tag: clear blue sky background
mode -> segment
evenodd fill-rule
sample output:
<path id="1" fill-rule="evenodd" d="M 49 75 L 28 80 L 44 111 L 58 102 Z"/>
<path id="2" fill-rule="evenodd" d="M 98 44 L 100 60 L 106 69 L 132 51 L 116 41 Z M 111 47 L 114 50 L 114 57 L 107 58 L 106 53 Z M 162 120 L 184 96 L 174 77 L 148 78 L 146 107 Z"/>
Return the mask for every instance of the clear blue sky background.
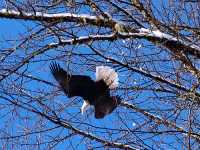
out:
<path id="1" fill-rule="evenodd" d="M 0 22 L 0 41 L 2 41 L 4 39 L 14 39 L 18 40 L 18 36 L 19 34 L 23 34 L 26 29 L 27 28 L 23 25 L 27 25 L 27 24 L 31 26 L 32 23 L 30 21 L 14 20 L 1 19 Z M 106 127 L 110 127 L 114 128 L 114 127 L 119 125 L 116 124 L 112 124 L 114 123 L 109 121 L 117 118 L 113 115 L 108 116 L 102 120 L 97 120 L 93 118 L 93 115 L 90 115 L 88 120 L 85 122 L 93 123 L 98 126 L 102 126 L 102 124 Z M 43 74 L 35 72 L 34 74 L 37 74 L 38 76 L 42 76 L 47 80 L 52 81 L 55 83 L 56 83 L 52 76 L 50 75 L 48 65 L 50 64 L 45 64 L 44 67 L 46 71 L 44 74 Z M 79 140 L 79 138 L 80 137 L 76 136 L 73 142 L 75 142 L 76 141 L 78 145 L 77 149 L 84 150 L 85 148 L 83 144 L 84 143 L 78 144 Z M 56 149 L 65 149 L 65 144 L 62 144 L 61 142 L 60 146 L 56 147 Z M 129 128 L 132 128 L 132 125 L 135 123 L 133 122 L 128 122 L 127 124 Z M 89 75 L 94 78 L 94 74 L 92 72 L 88 72 L 88 76 Z M 175 139 L 172 138 L 167 138 L 168 142 L 169 142 Z M 168 145 L 163 145 L 163 148 L 169 150 L 167 146 Z M 65 97 L 60 97 L 62 98 L 58 100 L 65 99 L 67 102 L 67 98 Z M 32 88 L 38 88 L 36 83 Z M 151 105 L 145 105 L 147 106 L 143 106 L 143 108 L 147 108 Z M 134 77 L 138 79 L 140 78 L 139 74 L 138 76 L 136 76 Z M 121 75 L 120 73 L 120 78 L 124 79 L 123 78 L 123 74 Z M 141 99 L 143 98 L 145 99 L 145 94 L 143 94 L 144 97 L 140 97 Z M 6 42 L 2 45 L 6 46 Z M 146 93 L 146 96 L 149 96 L 148 93 Z M 57 134 L 54 132 L 52 132 L 52 134 Z M 71 111 L 72 114 L 74 110 L 72 110 Z M 63 132 L 63 134 L 66 134 L 66 132 Z M 82 101 L 80 104 L 81 107 L 82 103 Z M 88 116 L 84 116 L 82 117 L 86 117 Z M 46 76 L 44 77 L 43 75 L 44 75 Z M 175 146 L 178 147 L 178 146 L 179 145 Z M 33 66 L 36 67 L 38 66 Z M 75 110 L 76 111 L 77 111 L 77 109 Z M 156 2 L 155 0 L 154 2 Z M 144 104 L 143 102 L 142 104 Z M 130 115 L 132 115 L 131 113 Z M 133 115 L 135 115 L 134 113 Z M 137 117 L 136 115 L 135 117 Z"/>
<path id="2" fill-rule="evenodd" d="M 1 19 L 0 22 L 0 41 L 8 40 L 13 39 L 11 40 L 16 40 L 16 44 L 18 43 L 17 40 L 19 40 L 20 35 L 24 35 L 22 34 L 26 33 L 27 25 L 30 26 L 33 24 L 29 21 L 16 20 L 2 19 Z M 100 126 L 104 125 L 106 127 L 116 127 L 116 129 L 118 125 L 116 124 L 113 125 L 113 124 L 114 123 L 109 121 L 112 120 L 112 115 L 106 117 L 102 120 L 98 120 L 94 119 L 94 115 L 93 114 L 87 115 L 81 116 L 86 119 L 88 117 L 90 118 L 85 121 L 95 125 Z M 44 65 L 44 67 L 46 67 L 46 72 L 42 73 L 41 70 L 38 72 L 33 72 L 33 74 L 46 80 L 56 83 L 49 71 L 48 64 Z M 84 142 L 78 143 L 82 140 L 79 139 L 83 138 L 78 136 L 78 135 L 73 138 L 73 143 L 74 145 L 78 144 L 77 145 L 76 149 L 84 150 L 88 145 L 84 145 Z M 12 128 L 13 130 L 13 135 L 17 135 L 17 130 L 18 132 L 17 126 L 21 123 L 16 121 Z M 56 149 L 66 149 L 67 145 L 66 144 L 71 144 L 66 141 L 65 140 L 65 144 L 63 144 L 62 143 L 57 146 Z M 31 86 L 31 89 L 38 88 L 38 84 L 33 82 L 30 86 Z M 94 71 L 86 74 L 89 75 L 94 79 L 95 77 Z M 72 109 L 67 111 L 73 114 L 74 111 L 78 112 L 77 111 L 77 110 Z M 63 96 L 60 100 L 68 100 L 67 97 Z M 56 132 L 51 132 L 52 135 L 56 135 L 59 130 L 56 130 Z M 27 148 L 28 150 L 28 146 L 22 146 L 22 148 Z M 67 132 L 63 132 L 63 135 L 66 135 Z M 4 41 L 3 45 L 6 46 L 6 43 Z M 80 103 L 80 107 L 82 104 L 82 100 Z M 36 66 L 34 64 L 34 68 L 35 67 L 37 68 L 37 64 Z M 34 70 L 36 70 L 32 68 L 28 68 Z M 77 69 L 77 73 L 81 73 L 78 71 Z M 45 148 L 45 146 L 43 147 L 43 146 L 40 148 Z M 34 123 L 34 119 L 33 122 L 29 122 L 32 123 Z M 9 43 L 7 46 L 10 46 Z M 131 126 L 132 126 L 131 122 L 130 125 Z M 26 113 L 23 114 L 26 115 Z"/>

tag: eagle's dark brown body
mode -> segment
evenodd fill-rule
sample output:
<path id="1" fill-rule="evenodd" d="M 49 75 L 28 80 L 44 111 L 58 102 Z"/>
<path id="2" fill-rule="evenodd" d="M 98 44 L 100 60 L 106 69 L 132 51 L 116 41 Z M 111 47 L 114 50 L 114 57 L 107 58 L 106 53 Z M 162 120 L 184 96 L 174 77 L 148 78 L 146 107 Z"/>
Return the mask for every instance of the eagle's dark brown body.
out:
<path id="1" fill-rule="evenodd" d="M 89 76 L 81 75 L 69 75 L 65 70 L 61 68 L 59 64 L 53 62 L 50 66 L 51 71 L 53 75 L 60 85 L 62 89 L 69 98 L 75 96 L 79 96 L 88 101 L 90 105 L 94 105 L 95 111 L 95 118 L 102 118 L 106 115 L 112 112 L 117 106 L 120 102 L 120 99 L 117 95 L 116 97 L 110 96 L 110 91 L 109 86 L 103 81 L 105 80 L 93 81 Z"/>

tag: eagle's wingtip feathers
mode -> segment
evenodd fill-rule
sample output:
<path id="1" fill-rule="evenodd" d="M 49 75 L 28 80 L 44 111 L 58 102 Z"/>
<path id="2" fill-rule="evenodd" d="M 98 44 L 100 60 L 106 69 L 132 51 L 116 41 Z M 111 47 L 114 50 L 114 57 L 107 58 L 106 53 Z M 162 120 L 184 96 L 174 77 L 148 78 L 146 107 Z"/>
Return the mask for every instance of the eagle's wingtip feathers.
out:
<path id="1" fill-rule="evenodd" d="M 50 69 L 52 73 L 53 73 L 59 70 L 60 67 L 59 64 L 58 64 L 55 62 L 51 62 L 50 65 Z"/>

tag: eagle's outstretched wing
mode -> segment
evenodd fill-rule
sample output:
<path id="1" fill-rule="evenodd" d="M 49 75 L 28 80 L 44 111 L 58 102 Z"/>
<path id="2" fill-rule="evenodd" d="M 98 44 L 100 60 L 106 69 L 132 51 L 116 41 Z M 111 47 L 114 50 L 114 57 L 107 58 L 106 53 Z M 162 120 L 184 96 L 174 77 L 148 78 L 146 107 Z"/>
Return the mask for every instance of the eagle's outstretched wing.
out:
<path id="1" fill-rule="evenodd" d="M 95 83 L 89 76 L 79 75 L 69 75 L 65 70 L 60 67 L 60 65 L 54 62 L 55 63 L 51 63 L 50 68 L 53 75 L 60 85 L 62 89 L 68 97 L 79 96 L 83 98 L 84 100 L 88 100 L 91 105 L 93 102 L 96 98 L 96 88 Z"/>
<path id="2" fill-rule="evenodd" d="M 96 73 L 97 79 L 98 80 L 94 81 L 88 76 L 80 75 L 69 75 L 64 69 L 60 67 L 60 65 L 54 62 L 55 63 L 51 63 L 50 68 L 53 75 L 60 85 L 62 89 L 68 97 L 79 96 L 81 97 L 85 100 L 81 109 L 82 113 L 83 113 L 87 106 L 90 105 L 94 105 L 95 113 L 95 118 L 100 119 L 100 118 L 104 118 L 107 114 L 109 114 L 117 107 L 121 100 L 120 97 L 116 96 L 110 96 L 110 89 L 115 88 L 117 87 L 118 83 L 118 76 L 116 72 L 112 69 L 108 67 L 105 66 L 97 67 L 97 71 Z"/>

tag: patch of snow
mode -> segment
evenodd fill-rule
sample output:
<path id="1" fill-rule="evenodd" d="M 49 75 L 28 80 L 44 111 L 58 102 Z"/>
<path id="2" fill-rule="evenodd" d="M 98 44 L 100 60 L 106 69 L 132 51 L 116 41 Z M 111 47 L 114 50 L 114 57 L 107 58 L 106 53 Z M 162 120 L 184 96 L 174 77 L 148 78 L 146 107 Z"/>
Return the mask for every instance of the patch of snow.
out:
<path id="1" fill-rule="evenodd" d="M 134 128 L 136 125 L 136 123 L 133 122 L 132 125 Z"/>
<path id="2" fill-rule="evenodd" d="M 141 28 L 140 27 L 139 32 L 144 32 L 149 33 L 150 31 L 150 30 L 145 28 Z"/>
<path id="3" fill-rule="evenodd" d="M 142 44 L 138 45 L 137 49 L 139 49 L 143 46 L 141 45 Z"/>

